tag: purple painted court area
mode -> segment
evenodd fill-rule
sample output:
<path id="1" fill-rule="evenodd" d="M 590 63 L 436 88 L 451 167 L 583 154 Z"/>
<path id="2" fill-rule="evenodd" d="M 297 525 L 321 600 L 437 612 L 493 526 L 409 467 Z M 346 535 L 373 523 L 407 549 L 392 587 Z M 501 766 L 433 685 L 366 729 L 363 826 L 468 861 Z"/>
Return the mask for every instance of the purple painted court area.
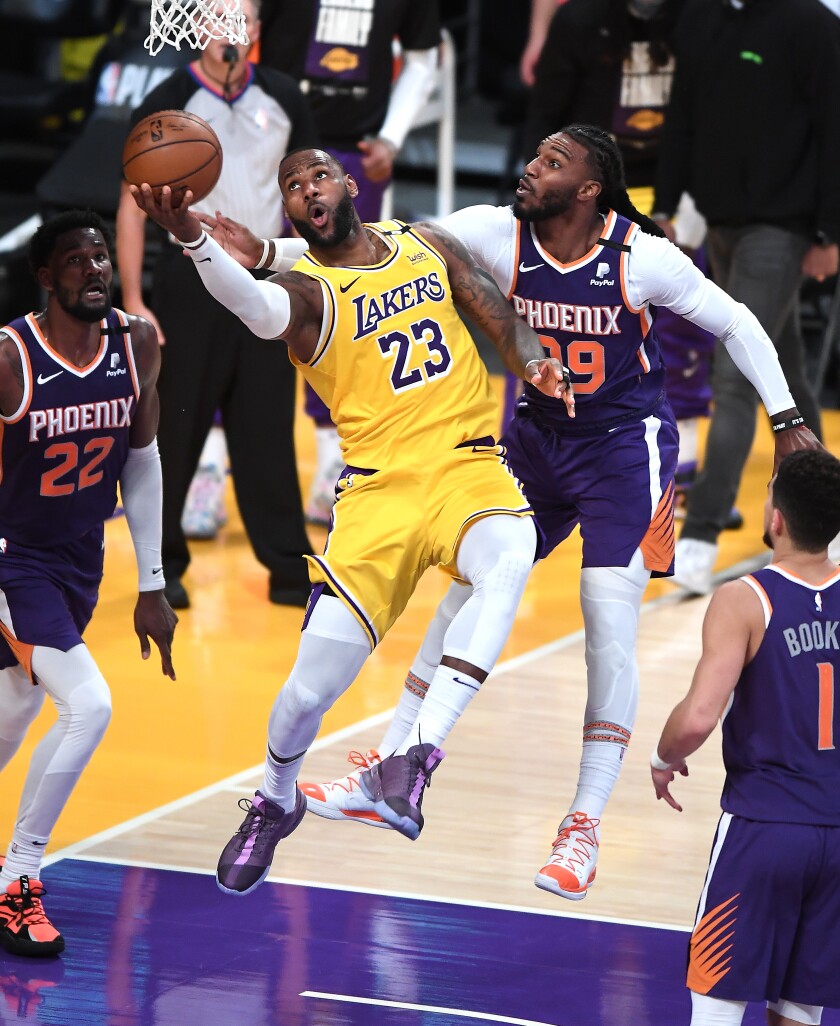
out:
<path id="1" fill-rule="evenodd" d="M 45 871 L 49 912 L 67 937 L 67 952 L 58 960 L 23 960 L 0 953 L 0 1024 L 29 1023 L 71 1026 L 463 1026 L 468 1023 L 529 1023 L 556 1026 L 681 1026 L 688 1023 L 689 1005 L 682 983 L 686 933 L 520 912 L 290 885 L 266 884 L 244 900 L 221 895 L 210 876 L 68 860 Z M 743 1021 L 751 1026 L 765 1022 L 761 1009 L 755 1006 Z M 840 1024 L 837 1012 L 825 1013 L 824 1026 Z M 382 1003 L 353 1003 L 347 997 Z"/>

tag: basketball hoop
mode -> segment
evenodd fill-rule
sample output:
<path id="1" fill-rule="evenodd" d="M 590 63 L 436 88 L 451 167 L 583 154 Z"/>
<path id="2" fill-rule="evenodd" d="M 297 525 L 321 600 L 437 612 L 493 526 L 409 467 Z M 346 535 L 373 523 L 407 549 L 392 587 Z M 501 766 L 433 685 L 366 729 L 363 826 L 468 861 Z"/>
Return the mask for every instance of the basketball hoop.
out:
<path id="1" fill-rule="evenodd" d="M 233 44 L 247 44 L 249 40 L 245 27 L 245 18 L 240 0 L 151 0 L 150 32 L 143 44 L 153 57 L 166 43 L 180 50 L 182 41 L 191 49 L 205 49 L 211 40 L 225 38 Z"/>

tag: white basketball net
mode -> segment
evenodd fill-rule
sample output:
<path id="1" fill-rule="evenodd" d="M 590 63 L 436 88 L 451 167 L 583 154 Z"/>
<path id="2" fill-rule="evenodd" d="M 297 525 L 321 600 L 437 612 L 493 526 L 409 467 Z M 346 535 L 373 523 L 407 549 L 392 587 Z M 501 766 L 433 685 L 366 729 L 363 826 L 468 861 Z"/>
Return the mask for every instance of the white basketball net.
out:
<path id="1" fill-rule="evenodd" d="M 212 39 L 226 39 L 232 43 L 247 44 L 249 40 L 245 28 L 245 19 L 240 0 L 151 0 L 150 31 L 144 44 L 153 57 L 166 43 L 180 50 L 182 41 L 190 48 L 204 49 Z"/>

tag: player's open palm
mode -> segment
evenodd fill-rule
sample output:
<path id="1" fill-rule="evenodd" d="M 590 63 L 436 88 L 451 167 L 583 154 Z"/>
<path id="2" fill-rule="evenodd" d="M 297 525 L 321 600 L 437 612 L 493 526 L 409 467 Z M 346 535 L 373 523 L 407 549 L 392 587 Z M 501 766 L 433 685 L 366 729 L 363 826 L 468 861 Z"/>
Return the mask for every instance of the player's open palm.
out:
<path id="1" fill-rule="evenodd" d="M 176 677 L 171 657 L 172 642 L 178 618 L 167 601 L 163 590 L 139 592 L 134 614 L 134 623 L 135 631 L 140 641 L 142 659 L 148 659 L 151 653 L 150 638 L 160 651 L 163 674 L 175 681 Z"/>
<path id="2" fill-rule="evenodd" d="M 246 226 L 227 217 L 217 210 L 214 216 L 198 211 L 194 211 L 208 234 L 230 255 L 246 268 L 252 268 L 260 261 L 263 251 L 263 241 L 251 232 Z"/>

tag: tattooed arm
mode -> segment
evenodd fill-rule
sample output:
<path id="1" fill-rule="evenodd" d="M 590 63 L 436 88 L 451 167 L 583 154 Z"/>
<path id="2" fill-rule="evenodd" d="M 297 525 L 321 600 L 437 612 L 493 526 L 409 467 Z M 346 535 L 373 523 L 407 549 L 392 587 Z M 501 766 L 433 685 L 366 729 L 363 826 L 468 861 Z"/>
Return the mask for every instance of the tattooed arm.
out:
<path id="1" fill-rule="evenodd" d="M 11 416 L 17 412 L 23 399 L 24 390 L 23 369 L 19 351 L 13 339 L 6 332 L 0 332 L 0 415 Z"/>
<path id="2" fill-rule="evenodd" d="M 545 394 L 564 399 L 570 416 L 574 416 L 574 400 L 567 373 L 557 359 L 547 357 L 536 333 L 516 314 L 491 277 L 475 263 L 459 240 L 439 226 L 425 222 L 414 227 L 417 233 L 436 248 L 445 261 L 455 303 L 491 340 L 509 371 L 532 384 Z"/>

